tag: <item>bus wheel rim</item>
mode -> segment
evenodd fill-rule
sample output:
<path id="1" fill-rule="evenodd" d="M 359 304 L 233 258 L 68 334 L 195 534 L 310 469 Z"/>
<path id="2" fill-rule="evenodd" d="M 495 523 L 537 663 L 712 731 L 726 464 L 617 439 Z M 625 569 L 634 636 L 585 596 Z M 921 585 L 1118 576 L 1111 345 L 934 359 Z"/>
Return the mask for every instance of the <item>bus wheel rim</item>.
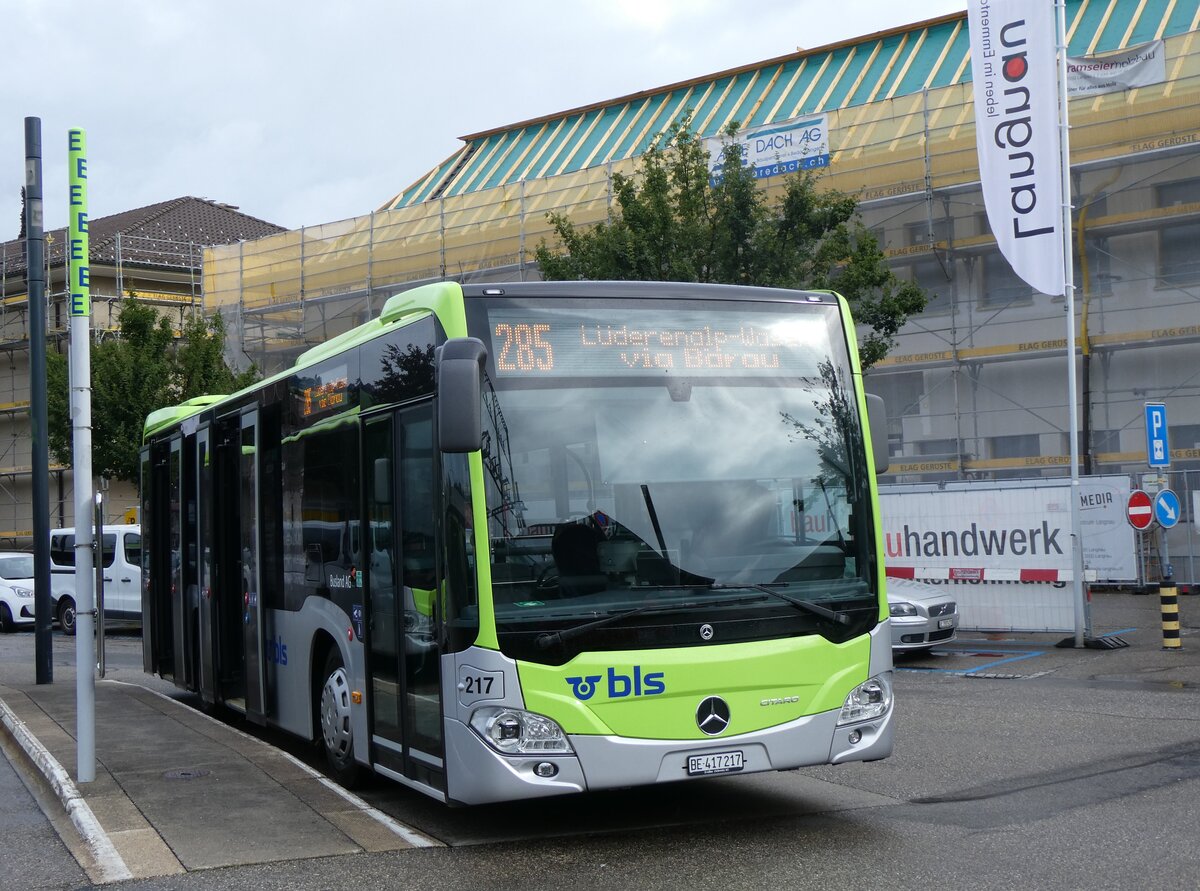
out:
<path id="1" fill-rule="evenodd" d="M 352 749 L 353 740 L 351 725 L 350 694 L 347 674 L 343 667 L 338 667 L 327 679 L 323 688 L 321 702 L 321 727 L 324 743 L 327 750 L 338 761 L 348 760 Z"/>

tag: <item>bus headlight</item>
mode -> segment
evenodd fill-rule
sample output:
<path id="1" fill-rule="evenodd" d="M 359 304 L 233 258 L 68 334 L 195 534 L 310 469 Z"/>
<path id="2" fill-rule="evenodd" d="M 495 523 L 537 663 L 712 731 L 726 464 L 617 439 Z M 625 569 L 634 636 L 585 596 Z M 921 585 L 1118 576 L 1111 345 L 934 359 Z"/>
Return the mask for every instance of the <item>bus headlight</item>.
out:
<path id="1" fill-rule="evenodd" d="M 868 680 L 854 688 L 845 699 L 837 723 L 841 725 L 874 719 L 882 716 L 888 712 L 892 703 L 892 690 L 890 677 L 882 674 Z"/>
<path id="2" fill-rule="evenodd" d="M 557 754 L 574 752 L 565 733 L 556 722 L 542 715 L 514 708 L 500 707 L 484 707 L 473 712 L 470 723 L 473 729 L 494 748 L 505 754 Z"/>

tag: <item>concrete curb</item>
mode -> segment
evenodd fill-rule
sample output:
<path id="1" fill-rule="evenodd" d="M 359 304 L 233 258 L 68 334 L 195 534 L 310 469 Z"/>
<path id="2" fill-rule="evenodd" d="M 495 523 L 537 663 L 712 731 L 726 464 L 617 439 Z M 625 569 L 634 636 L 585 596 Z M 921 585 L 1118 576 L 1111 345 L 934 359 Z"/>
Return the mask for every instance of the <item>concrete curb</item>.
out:
<path id="1" fill-rule="evenodd" d="M 10 735 L 47 779 L 87 849 L 94 859 L 97 875 L 92 878 L 100 884 L 131 879 L 133 875 L 66 770 L 28 729 L 1 697 L 0 699 L 0 719 Z"/>

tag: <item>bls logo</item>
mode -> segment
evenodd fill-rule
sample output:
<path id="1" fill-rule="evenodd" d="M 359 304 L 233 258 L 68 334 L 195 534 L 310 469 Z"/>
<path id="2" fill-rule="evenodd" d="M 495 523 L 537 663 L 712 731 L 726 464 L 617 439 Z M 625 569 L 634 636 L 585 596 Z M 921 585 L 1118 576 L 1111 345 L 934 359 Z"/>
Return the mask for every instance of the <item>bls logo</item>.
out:
<path id="1" fill-rule="evenodd" d="M 641 666 L 632 667 L 632 675 L 620 674 L 612 667 L 607 668 L 607 694 L 610 699 L 622 698 L 630 696 L 656 695 L 665 692 L 664 672 L 643 672 Z M 590 700 L 596 692 L 599 684 L 603 677 L 590 675 L 581 677 L 569 677 L 565 679 L 570 686 L 575 697 L 582 701 Z"/>
<path id="2" fill-rule="evenodd" d="M 269 663 L 285 666 L 287 665 L 287 646 L 278 635 L 275 639 L 266 641 L 266 653 Z"/>

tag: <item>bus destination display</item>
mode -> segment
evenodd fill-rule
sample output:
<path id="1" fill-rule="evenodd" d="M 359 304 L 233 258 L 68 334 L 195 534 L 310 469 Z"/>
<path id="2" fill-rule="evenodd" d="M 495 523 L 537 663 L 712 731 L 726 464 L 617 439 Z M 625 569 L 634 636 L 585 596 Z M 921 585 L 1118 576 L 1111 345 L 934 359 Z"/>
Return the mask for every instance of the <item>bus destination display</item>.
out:
<path id="1" fill-rule="evenodd" d="M 820 360 L 828 354 L 827 322 L 824 313 L 782 313 L 613 308 L 608 314 L 571 310 L 519 310 L 499 308 L 488 311 L 495 367 L 500 377 L 545 377 L 642 376 L 663 373 L 687 376 L 814 375 Z"/>
<path id="2" fill-rule="evenodd" d="M 307 418 L 317 416 L 331 410 L 345 407 L 347 403 L 349 383 L 346 366 L 342 365 L 332 371 L 317 376 L 316 380 L 310 379 L 303 381 L 295 391 L 299 401 L 300 417 Z"/>

